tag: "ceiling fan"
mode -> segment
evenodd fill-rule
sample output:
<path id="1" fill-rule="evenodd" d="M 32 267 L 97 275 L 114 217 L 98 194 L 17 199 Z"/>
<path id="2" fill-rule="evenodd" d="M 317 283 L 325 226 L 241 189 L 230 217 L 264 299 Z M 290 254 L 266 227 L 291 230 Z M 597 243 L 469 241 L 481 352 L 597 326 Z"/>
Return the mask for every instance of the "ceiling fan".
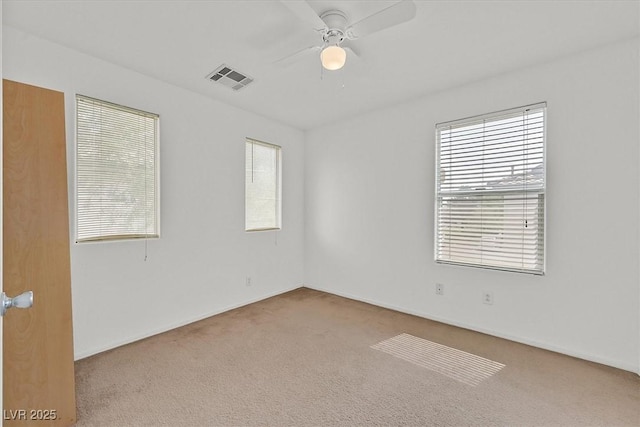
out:
<path id="1" fill-rule="evenodd" d="M 385 29 L 408 21 L 414 18 L 416 14 L 416 7 L 413 0 L 403 0 L 351 24 L 346 14 L 339 10 L 328 10 L 319 15 L 315 11 L 306 0 L 280 0 L 283 4 L 299 18 L 309 24 L 313 30 L 322 35 L 319 44 L 301 50 L 278 60 L 275 64 L 288 65 L 313 52 L 320 52 L 321 63 L 324 68 L 331 71 L 340 69 L 345 65 L 347 56 L 357 56 L 353 49 L 349 46 L 349 42 Z"/>

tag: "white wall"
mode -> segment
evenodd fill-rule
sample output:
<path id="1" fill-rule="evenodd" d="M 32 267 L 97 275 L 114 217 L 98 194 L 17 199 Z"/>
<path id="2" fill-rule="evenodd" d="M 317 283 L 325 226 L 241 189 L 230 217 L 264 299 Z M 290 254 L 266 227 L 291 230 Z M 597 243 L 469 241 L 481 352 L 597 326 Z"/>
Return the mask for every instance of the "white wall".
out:
<path id="1" fill-rule="evenodd" d="M 75 93 L 82 94 L 161 114 L 161 239 L 148 241 L 148 260 L 144 262 L 144 241 L 72 244 L 71 253 L 74 337 L 76 359 L 222 311 L 298 287 L 303 284 L 303 186 L 304 134 L 300 131 L 29 35 L 5 25 L 3 32 L 4 78 L 65 92 L 66 104 L 69 184 L 72 242 L 75 234 L 74 173 Z M 244 182 L 245 140 L 247 136 L 283 146 L 283 229 L 279 232 L 244 233 Z M 252 287 L 245 286 L 246 276 L 252 276 Z"/>
<path id="2" fill-rule="evenodd" d="M 637 372 L 639 368 L 639 168 L 639 43 L 637 39 L 446 91 L 308 132 L 305 154 L 306 263 L 305 280 L 312 287 L 577 356 Z M 541 101 L 548 102 L 547 179 L 547 273 L 544 277 L 436 264 L 433 260 L 434 180 L 434 124 Z M 493 291 L 494 305 L 484 305 L 481 300 L 482 291 Z M 435 282 L 445 284 L 445 296 L 435 296 Z"/>

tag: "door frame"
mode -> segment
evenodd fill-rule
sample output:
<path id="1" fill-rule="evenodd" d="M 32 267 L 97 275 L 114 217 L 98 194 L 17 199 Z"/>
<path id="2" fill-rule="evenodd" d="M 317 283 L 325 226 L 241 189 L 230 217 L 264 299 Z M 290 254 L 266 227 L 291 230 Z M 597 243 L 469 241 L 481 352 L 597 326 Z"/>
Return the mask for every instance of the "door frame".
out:
<path id="1" fill-rule="evenodd" d="M 2 32 L 3 34 L 2 20 L 3 12 L 2 14 L 3 3 L 0 1 L 0 82 L 2 82 L 3 77 L 2 68 L 2 47 L 3 41 Z M 3 397 L 3 369 L 0 369 L 0 413 L 2 413 L 2 417 L 0 417 L 0 427 L 2 427 L 4 418 Z M 3 183 L 2 179 L 3 173 L 0 173 L 0 224 L 3 224 Z M 3 320 L 0 315 L 0 366 L 3 366 L 3 346 L 2 348 L 3 338 L 2 334 L 3 328 Z M 0 165 L 3 164 L 3 120 L 0 120 Z M 0 229 L 0 271 L 3 271 L 3 231 L 1 226 Z M 3 117 L 3 85 L 0 84 L 0 117 Z M 0 293 L 3 289 L 2 273 L 0 274 Z"/>

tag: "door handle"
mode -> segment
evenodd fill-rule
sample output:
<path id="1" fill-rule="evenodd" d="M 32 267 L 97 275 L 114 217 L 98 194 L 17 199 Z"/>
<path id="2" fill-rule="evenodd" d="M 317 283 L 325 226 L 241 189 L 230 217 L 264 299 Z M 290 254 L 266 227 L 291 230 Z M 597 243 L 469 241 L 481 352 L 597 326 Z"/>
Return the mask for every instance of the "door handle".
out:
<path id="1" fill-rule="evenodd" d="M 7 310 L 12 307 L 21 308 L 28 308 L 32 307 L 33 303 L 33 291 L 27 291 L 13 298 L 7 297 L 3 291 L 0 295 L 0 316 L 4 316 Z"/>

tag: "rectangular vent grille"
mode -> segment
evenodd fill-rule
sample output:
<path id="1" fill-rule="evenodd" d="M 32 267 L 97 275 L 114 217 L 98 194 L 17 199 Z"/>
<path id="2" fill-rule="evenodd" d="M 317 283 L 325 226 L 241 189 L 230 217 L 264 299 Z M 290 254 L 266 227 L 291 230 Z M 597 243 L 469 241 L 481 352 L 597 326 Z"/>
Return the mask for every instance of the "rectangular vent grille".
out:
<path id="1" fill-rule="evenodd" d="M 254 81 L 254 79 L 224 64 L 205 77 L 210 81 L 219 83 L 236 91 L 237 91 L 245 87 Z"/>

